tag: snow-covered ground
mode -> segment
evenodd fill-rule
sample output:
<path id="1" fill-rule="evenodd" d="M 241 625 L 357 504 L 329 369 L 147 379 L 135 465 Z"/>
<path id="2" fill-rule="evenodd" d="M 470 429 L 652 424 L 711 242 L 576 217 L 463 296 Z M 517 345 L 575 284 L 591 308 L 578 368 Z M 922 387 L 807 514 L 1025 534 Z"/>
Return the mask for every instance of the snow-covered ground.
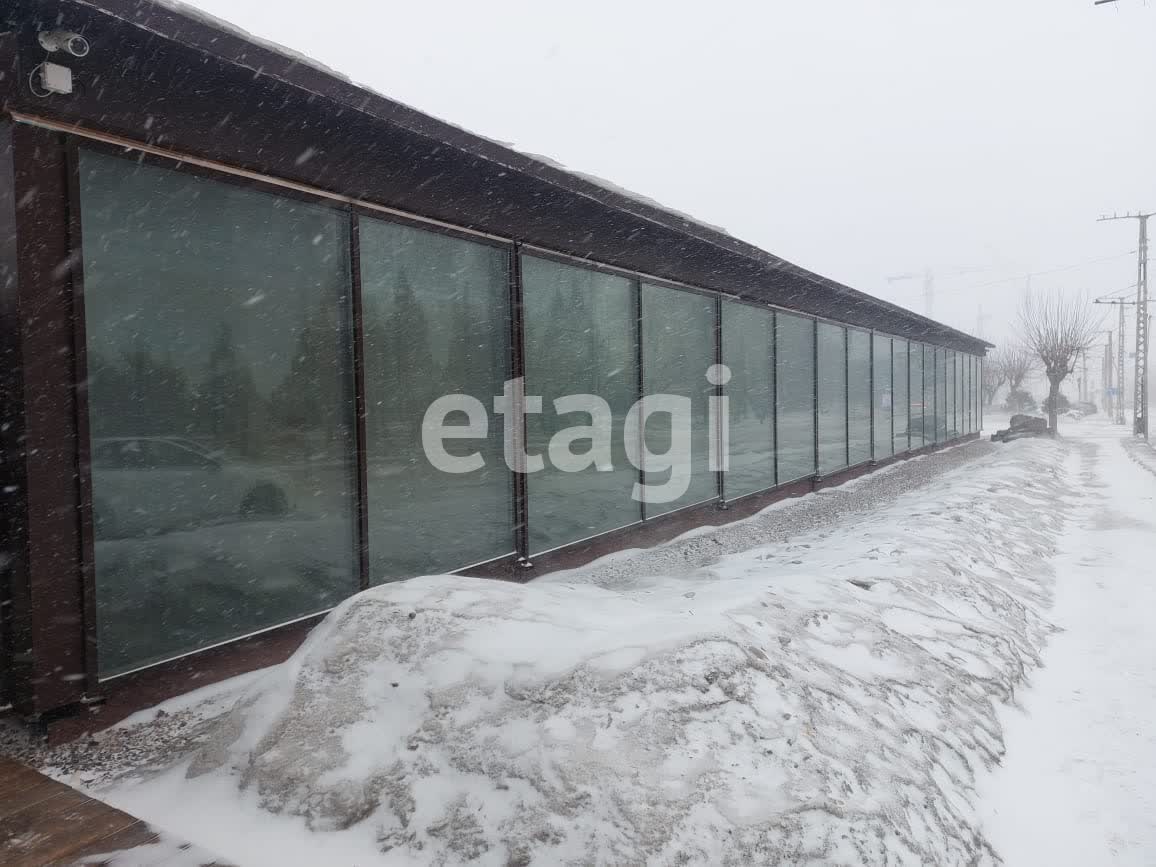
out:
<path id="1" fill-rule="evenodd" d="M 1118 428 L 1087 419 L 1066 425 L 1067 440 L 970 444 L 902 464 L 844 486 L 775 506 L 744 522 L 695 532 L 659 548 L 629 552 L 522 587 L 465 578 L 431 577 L 376 588 L 340 606 L 289 663 L 170 706 L 163 720 L 147 712 L 105 736 L 83 774 L 57 773 L 114 804 L 241 865 L 457 863 L 686 863 L 1099 865 L 1156 863 L 1156 745 L 1149 721 L 1156 706 L 1156 640 L 1144 622 L 1156 599 L 1147 560 L 1156 527 L 1156 453 L 1124 445 Z M 170 762 L 159 774 L 133 772 L 160 759 Z"/>
<path id="2" fill-rule="evenodd" d="M 1044 656 L 1045 667 L 1031 677 L 1032 688 L 1021 696 L 1021 708 L 1001 712 L 1007 755 L 999 772 L 981 786 L 989 838 L 1011 866 L 1156 865 L 1156 631 L 1153 627 L 1156 593 L 1156 450 L 1123 439 L 1121 428 L 1094 417 L 1060 427 L 1077 450 L 1080 467 L 1078 505 L 1062 541 L 1056 563 L 1059 580 L 1055 608 L 1048 616 L 1063 630 L 1050 641 Z"/>

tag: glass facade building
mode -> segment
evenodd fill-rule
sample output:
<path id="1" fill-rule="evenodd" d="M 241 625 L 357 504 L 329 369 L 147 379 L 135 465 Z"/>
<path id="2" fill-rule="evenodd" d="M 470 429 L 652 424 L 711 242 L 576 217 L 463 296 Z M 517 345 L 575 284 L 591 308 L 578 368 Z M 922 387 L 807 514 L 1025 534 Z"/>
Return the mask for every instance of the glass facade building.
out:
<path id="1" fill-rule="evenodd" d="M 782 261 L 717 230 L 450 126 L 255 44 L 175 8 L 127 21 L 80 0 L 15 0 L 13 51 L 26 70 L 43 61 L 36 28 L 99 31 L 101 48 L 76 67 L 76 93 L 46 101 L 12 77 L 0 115 L 0 419 L 0 700 L 33 715 L 80 707 L 146 670 L 181 671 L 182 659 L 222 645 L 268 647 L 362 589 L 413 576 L 463 571 L 518 580 L 700 523 L 725 507 L 736 514 L 864 472 L 867 467 L 978 432 L 981 341 Z M 158 73 L 124 75 L 144 55 Z M 157 104 L 165 113 L 142 118 L 141 106 Z"/>
<path id="2" fill-rule="evenodd" d="M 818 478 L 976 430 L 976 357 L 551 256 L 517 254 L 500 244 L 252 189 L 218 178 L 80 148 L 78 181 L 82 228 L 99 673 L 110 676 L 328 609 L 360 587 L 358 550 L 365 549 L 369 584 L 464 568 L 518 554 L 517 474 L 523 477 L 525 552 L 535 556 L 698 504 L 741 498 L 807 477 Z M 509 463 L 504 412 L 490 413 L 513 379 L 510 283 L 515 267 L 521 287 L 525 474 Z M 431 431 L 449 468 L 439 467 L 428 454 Z M 361 396 L 356 394 L 354 355 L 359 359 Z"/>

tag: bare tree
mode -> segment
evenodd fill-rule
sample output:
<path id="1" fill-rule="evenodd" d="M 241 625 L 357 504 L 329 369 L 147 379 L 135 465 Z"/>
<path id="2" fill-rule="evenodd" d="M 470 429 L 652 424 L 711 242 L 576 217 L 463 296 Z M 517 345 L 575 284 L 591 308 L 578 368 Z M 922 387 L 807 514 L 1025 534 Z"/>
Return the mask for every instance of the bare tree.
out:
<path id="1" fill-rule="evenodd" d="M 982 379 L 981 384 L 985 405 L 990 406 L 994 401 L 995 396 L 999 389 L 1007 381 L 1006 368 L 1003 357 L 1007 350 L 1001 347 L 991 354 L 982 365 Z"/>
<path id="2" fill-rule="evenodd" d="M 1032 351 L 1020 344 L 1007 344 L 999 347 L 988 357 L 983 367 L 983 377 L 982 386 L 986 403 L 991 405 L 999 389 L 1006 383 L 1010 392 L 1016 392 L 1022 385 L 1023 381 L 1038 365 L 1038 360 Z"/>
<path id="3" fill-rule="evenodd" d="M 1004 352 L 1002 357 L 1003 371 L 1011 391 L 1016 391 L 1020 389 L 1025 378 L 1035 371 L 1040 361 L 1031 349 L 1023 345 L 1010 345 Z"/>
<path id="4" fill-rule="evenodd" d="M 1079 354 L 1092 346 L 1099 332 L 1102 316 L 1096 313 L 1091 305 L 1080 299 L 1054 292 L 1043 296 L 1033 295 L 1026 296 L 1020 311 L 1019 327 L 1025 348 L 1039 359 L 1049 382 L 1048 416 L 1050 430 L 1054 433 L 1057 428 L 1057 406 L 1061 382 L 1073 373 Z"/>

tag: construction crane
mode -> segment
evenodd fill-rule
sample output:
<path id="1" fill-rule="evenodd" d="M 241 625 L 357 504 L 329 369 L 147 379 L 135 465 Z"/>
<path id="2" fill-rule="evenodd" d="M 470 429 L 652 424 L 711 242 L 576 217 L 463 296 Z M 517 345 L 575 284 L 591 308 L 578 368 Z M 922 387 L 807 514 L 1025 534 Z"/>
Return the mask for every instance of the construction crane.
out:
<path id="1" fill-rule="evenodd" d="M 973 266 L 959 266 L 937 271 L 930 266 L 926 266 L 922 272 L 912 272 L 894 275 L 886 278 L 888 283 L 894 283 L 909 280 L 923 279 L 924 313 L 928 318 L 932 318 L 934 307 L 934 290 L 936 274 L 951 276 L 956 276 L 985 271 L 985 268 Z"/>

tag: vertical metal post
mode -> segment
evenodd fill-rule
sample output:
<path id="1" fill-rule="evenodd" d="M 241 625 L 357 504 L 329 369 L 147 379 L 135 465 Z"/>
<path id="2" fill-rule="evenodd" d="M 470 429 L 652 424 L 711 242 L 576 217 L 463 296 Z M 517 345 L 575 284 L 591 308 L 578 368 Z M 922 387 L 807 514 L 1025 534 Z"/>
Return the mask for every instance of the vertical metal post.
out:
<path id="1" fill-rule="evenodd" d="M 1117 424 L 1124 425 L 1125 421 L 1124 395 L 1125 383 L 1125 350 L 1126 318 L 1124 304 L 1119 304 L 1119 335 L 1117 357 L 1117 381 L 1116 404 L 1116 416 Z"/>
<path id="2" fill-rule="evenodd" d="M 821 478 L 820 469 L 819 446 L 819 356 L 818 341 L 819 325 L 818 320 L 813 320 L 813 344 L 812 348 L 813 364 L 813 454 L 814 474 L 817 480 Z"/>
<path id="3" fill-rule="evenodd" d="M 1148 235 L 1147 228 L 1149 215 L 1142 215 L 1139 220 L 1140 228 L 1138 259 L 1137 305 L 1137 332 L 1135 378 L 1134 414 L 1135 422 L 1134 433 L 1147 439 L 1149 434 L 1147 397 L 1149 332 L 1148 309 Z"/>
<path id="4" fill-rule="evenodd" d="M 1104 364 L 1104 389 L 1106 397 L 1112 394 L 1114 356 L 1113 337 L 1112 330 L 1107 331 L 1108 340 L 1107 353 Z M 1113 415 L 1115 411 L 1116 397 L 1112 396 L 1110 405 L 1105 408 L 1108 415 Z"/>
<path id="5" fill-rule="evenodd" d="M 869 389 L 870 419 L 869 423 L 870 433 L 870 457 L 872 464 L 877 462 L 875 440 L 876 416 L 875 374 L 876 360 L 876 332 L 872 330 L 869 336 L 870 355 L 869 376 Z"/>
<path id="6" fill-rule="evenodd" d="M 73 380 L 76 384 L 75 401 L 77 467 L 76 479 L 79 496 L 80 569 L 82 586 L 85 646 L 84 663 L 86 682 L 85 699 L 93 699 L 99 692 L 99 674 L 95 556 L 95 536 L 91 466 L 91 439 L 89 405 L 89 383 L 83 259 L 83 240 L 81 219 L 80 156 L 75 139 L 65 139 L 65 155 L 67 167 L 68 219 L 68 246 L 70 251 L 73 331 Z"/>
<path id="7" fill-rule="evenodd" d="M 521 244 L 516 242 L 510 247 L 510 300 L 511 378 L 525 382 L 525 331 L 521 250 Z M 527 482 L 525 468 L 519 460 L 512 479 L 513 493 L 514 543 L 516 556 L 519 564 L 527 568 L 532 566 L 529 555 L 529 526 Z M 518 407 L 517 414 L 521 421 L 521 429 L 514 432 L 517 440 L 515 451 L 516 455 L 524 455 L 527 441 L 527 425 L 524 407 Z"/>
<path id="8" fill-rule="evenodd" d="M 894 338 L 888 338 L 888 363 L 889 373 L 891 410 L 890 415 L 890 436 L 888 448 L 888 456 L 893 456 L 895 451 L 894 443 L 895 437 L 895 420 L 896 406 L 894 348 Z"/>
<path id="9" fill-rule="evenodd" d="M 844 358 L 844 381 L 843 388 L 845 431 L 845 465 L 849 467 L 851 463 L 851 425 L 850 380 L 850 329 L 842 327 Z"/>
<path id="10" fill-rule="evenodd" d="M 942 350 L 938 347 L 932 348 L 932 358 L 933 374 L 932 378 L 933 414 L 933 443 L 939 443 L 938 417 L 939 411 L 939 392 L 938 388 L 939 376 L 939 367 Z"/>
<path id="11" fill-rule="evenodd" d="M 368 463 L 367 424 L 367 404 L 365 366 L 364 302 L 361 276 L 360 221 L 358 213 L 351 209 L 349 215 L 349 256 L 352 328 L 352 346 L 354 402 L 354 429 L 356 502 L 355 507 L 357 532 L 356 549 L 358 584 L 361 589 L 370 587 Z"/>
<path id="12" fill-rule="evenodd" d="M 632 283 L 634 290 L 635 312 L 635 341 L 637 384 L 637 399 L 641 411 L 645 398 L 645 388 L 643 346 L 643 317 L 642 284 L 640 279 L 634 279 Z M 639 454 L 638 482 L 641 487 L 646 483 L 645 460 L 645 433 L 644 426 L 645 412 L 642 410 L 638 430 L 638 456 Z M 639 519 L 644 522 L 647 518 L 646 501 L 639 499 Z"/>
<path id="13" fill-rule="evenodd" d="M 771 401 L 773 465 L 773 483 L 776 487 L 779 483 L 779 435 L 778 412 L 778 386 L 779 382 L 777 341 L 778 335 L 778 313 L 772 309 L 771 314 L 771 356 L 770 361 L 772 390 Z"/>
<path id="14" fill-rule="evenodd" d="M 720 366 L 724 363 L 723 356 L 722 300 L 721 295 L 715 295 L 714 312 L 715 316 L 714 329 L 714 363 Z M 721 467 L 716 472 L 716 495 L 722 507 L 726 509 L 725 474 Z M 715 441 L 716 455 L 724 455 L 722 439 L 724 424 L 724 419 L 720 417 L 715 420 L 715 426 L 712 432 Z M 720 407 L 725 388 L 720 378 L 719 384 L 713 386 L 715 397 L 719 398 L 718 403 Z"/>

